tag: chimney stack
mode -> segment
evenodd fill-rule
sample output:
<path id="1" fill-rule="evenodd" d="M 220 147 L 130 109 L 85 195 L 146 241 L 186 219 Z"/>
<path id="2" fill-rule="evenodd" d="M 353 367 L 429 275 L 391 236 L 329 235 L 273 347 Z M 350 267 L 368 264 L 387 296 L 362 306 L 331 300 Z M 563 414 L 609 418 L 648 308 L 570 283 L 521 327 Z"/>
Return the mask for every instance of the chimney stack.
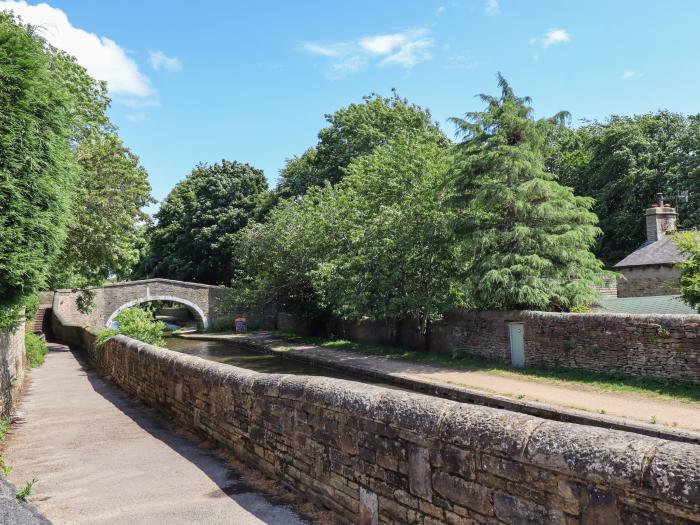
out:
<path id="1" fill-rule="evenodd" d="M 646 218 L 646 225 L 647 241 L 654 242 L 658 240 L 665 234 L 676 230 L 677 213 L 675 209 L 668 204 L 664 204 L 663 193 L 657 193 L 657 199 L 656 203 L 646 210 L 645 214 Z"/>

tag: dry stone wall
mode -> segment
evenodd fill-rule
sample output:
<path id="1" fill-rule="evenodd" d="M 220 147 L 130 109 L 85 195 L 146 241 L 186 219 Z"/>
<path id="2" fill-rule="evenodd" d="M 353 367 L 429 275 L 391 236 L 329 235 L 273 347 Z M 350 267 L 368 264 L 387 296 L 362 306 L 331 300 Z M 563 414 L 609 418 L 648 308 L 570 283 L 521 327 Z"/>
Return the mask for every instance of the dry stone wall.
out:
<path id="1" fill-rule="evenodd" d="M 335 512 L 340 523 L 453 524 L 687 524 L 700 521 L 700 447 L 616 431 L 557 422 L 507 411 L 459 403 L 347 381 L 326 378 L 258 373 L 173 352 L 118 336 L 108 341 L 100 351 L 94 349 L 94 332 L 64 323 L 59 316 L 54 318 L 54 333 L 65 342 L 84 348 L 101 373 L 110 376 L 121 388 L 153 407 L 179 425 L 200 433 L 314 502 Z"/>

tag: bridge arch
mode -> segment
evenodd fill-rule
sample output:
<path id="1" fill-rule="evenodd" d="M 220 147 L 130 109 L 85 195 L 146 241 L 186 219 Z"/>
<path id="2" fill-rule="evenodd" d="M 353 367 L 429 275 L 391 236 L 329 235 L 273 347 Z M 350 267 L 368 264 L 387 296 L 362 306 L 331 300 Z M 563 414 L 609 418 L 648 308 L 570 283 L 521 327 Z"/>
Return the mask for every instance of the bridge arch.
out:
<path id="1" fill-rule="evenodd" d="M 198 330 L 202 331 L 208 328 L 209 321 L 206 314 L 198 305 L 191 301 L 176 296 L 168 295 L 148 295 L 128 301 L 120 306 L 111 313 L 106 321 L 105 326 L 109 327 L 120 312 L 125 309 L 133 307 L 146 302 L 157 301 L 168 301 L 178 303 L 186 306 L 193 315 L 196 321 Z"/>

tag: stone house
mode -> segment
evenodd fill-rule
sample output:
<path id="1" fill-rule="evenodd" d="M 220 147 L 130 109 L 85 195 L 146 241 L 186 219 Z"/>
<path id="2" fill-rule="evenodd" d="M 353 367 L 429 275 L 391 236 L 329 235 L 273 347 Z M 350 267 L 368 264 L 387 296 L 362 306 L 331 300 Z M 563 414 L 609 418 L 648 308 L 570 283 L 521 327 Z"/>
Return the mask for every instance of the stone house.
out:
<path id="1" fill-rule="evenodd" d="M 617 263 L 614 267 L 622 276 L 617 282 L 617 296 L 621 298 L 678 295 L 680 271 L 675 264 L 684 260 L 689 256 L 680 252 L 670 234 L 676 231 L 677 211 L 663 201 L 663 194 L 657 193 L 657 202 L 645 211 L 647 241 L 636 250 Z"/>

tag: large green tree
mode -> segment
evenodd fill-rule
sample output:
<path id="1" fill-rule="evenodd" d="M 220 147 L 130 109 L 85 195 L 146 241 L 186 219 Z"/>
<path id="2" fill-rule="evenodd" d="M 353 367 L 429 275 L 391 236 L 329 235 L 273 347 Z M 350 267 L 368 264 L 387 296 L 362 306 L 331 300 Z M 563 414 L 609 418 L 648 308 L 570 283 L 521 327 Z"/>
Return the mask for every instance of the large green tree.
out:
<path id="1" fill-rule="evenodd" d="M 186 179 L 178 183 L 163 202 L 155 217 L 157 223 L 149 233 L 149 248 L 146 258 L 140 265 L 140 274 L 213 284 L 230 284 L 234 268 L 233 254 L 237 232 L 244 227 L 266 200 L 267 185 L 263 172 L 246 164 L 224 160 L 212 165 L 198 164 Z"/>
<path id="2" fill-rule="evenodd" d="M 43 286 L 47 271 L 47 262 L 60 248 L 64 240 L 69 213 L 70 198 L 74 184 L 71 138 L 72 121 L 69 109 L 72 103 L 71 96 L 52 64 L 52 55 L 46 51 L 44 42 L 35 35 L 32 28 L 18 24 L 9 13 L 0 13 L 0 303 L 0 324 L 7 326 L 13 321 L 12 309 L 28 295 Z"/>
<path id="3" fill-rule="evenodd" d="M 596 252 L 607 264 L 614 264 L 631 252 L 646 240 L 644 210 L 654 201 L 656 192 L 664 192 L 667 199 L 680 209 L 680 226 L 700 226 L 700 116 L 687 117 L 665 111 L 655 113 L 626 117 L 613 116 L 605 122 L 588 123 L 574 130 L 560 130 L 556 137 L 547 162 L 563 183 L 572 187 L 577 194 L 593 197 L 596 201 L 593 210 L 600 218 L 600 226 L 604 233 L 596 245 Z M 677 202 L 677 195 L 688 190 L 690 197 L 688 202 Z"/>
<path id="4" fill-rule="evenodd" d="M 590 285 L 599 283 L 602 276 L 602 265 L 590 250 L 600 232 L 595 214 L 591 212 L 592 198 L 575 196 L 571 188 L 559 184 L 555 175 L 545 169 L 546 140 L 552 127 L 561 124 L 564 113 L 547 120 L 534 120 L 529 98 L 517 97 L 505 79 L 499 75 L 500 97 L 480 95 L 487 107 L 482 111 L 467 113 L 466 117 L 453 119 L 464 140 L 457 146 L 454 179 L 456 189 L 457 231 L 463 237 L 466 277 L 466 290 L 473 307 L 481 309 L 520 309 L 567 310 L 577 305 L 589 303 L 596 297 Z"/>
<path id="5" fill-rule="evenodd" d="M 429 111 L 410 103 L 393 91 L 391 97 L 385 97 L 375 94 L 363 97 L 363 103 L 354 103 L 326 116 L 326 120 L 329 125 L 320 131 L 316 147 L 310 148 L 302 155 L 288 160 L 285 168 L 281 171 L 278 187 L 278 192 L 281 197 L 302 196 L 311 186 L 322 186 L 326 181 L 333 184 L 343 178 L 350 163 L 359 157 L 371 154 L 376 148 L 386 144 L 393 138 L 429 129 L 437 130 L 437 126 L 432 121 Z M 442 139 L 446 144 L 449 140 L 442 135 Z"/>
<path id="6" fill-rule="evenodd" d="M 79 183 L 73 195 L 73 213 L 65 243 L 55 260 L 49 281 L 50 287 L 82 287 L 101 284 L 110 277 L 120 278 L 127 277 L 138 260 L 143 225 L 149 220 L 142 208 L 152 202 L 146 170 L 140 165 L 139 160 L 122 142 L 115 133 L 93 130 L 89 135 L 82 137 L 75 151 Z"/>
<path id="7" fill-rule="evenodd" d="M 369 155 L 357 158 L 349 165 L 346 177 L 335 187 L 333 207 L 326 207 L 326 214 L 333 214 L 332 238 L 336 241 L 332 248 L 313 273 L 314 285 L 324 305 L 340 318 L 352 320 L 369 319 L 415 322 L 420 333 L 425 335 L 432 319 L 440 316 L 445 309 L 458 303 L 454 282 L 458 272 L 456 249 L 451 230 L 454 215 L 447 205 L 451 190 L 445 179 L 449 167 L 447 151 L 438 133 L 424 131 L 398 137 Z"/>
<path id="8" fill-rule="evenodd" d="M 449 164 L 448 152 L 441 135 L 434 127 L 397 137 L 371 154 L 359 157 L 349 164 L 345 178 L 336 185 L 327 184 L 322 188 L 311 188 L 302 198 L 283 201 L 272 210 L 265 223 L 252 223 L 241 232 L 238 245 L 241 276 L 235 282 L 241 304 L 258 308 L 269 304 L 312 320 L 321 320 L 332 314 L 343 319 L 356 321 L 362 318 L 414 322 L 423 334 L 427 332 L 431 318 L 438 317 L 445 308 L 459 304 L 460 291 L 454 285 L 459 260 L 455 253 L 460 247 L 453 242 L 452 229 L 453 216 L 447 204 L 451 190 L 446 180 Z"/>
<path id="9" fill-rule="evenodd" d="M 328 312 L 321 304 L 313 284 L 312 273 L 325 258 L 334 243 L 338 241 L 333 234 L 331 213 L 335 203 L 333 188 L 311 187 L 303 198 L 283 200 L 271 210 L 264 223 L 252 222 L 238 234 L 236 246 L 236 259 L 240 263 L 235 276 L 233 289 L 239 304 L 250 308 L 261 309 L 268 305 L 276 305 L 279 309 L 309 320 L 322 319 Z"/>

